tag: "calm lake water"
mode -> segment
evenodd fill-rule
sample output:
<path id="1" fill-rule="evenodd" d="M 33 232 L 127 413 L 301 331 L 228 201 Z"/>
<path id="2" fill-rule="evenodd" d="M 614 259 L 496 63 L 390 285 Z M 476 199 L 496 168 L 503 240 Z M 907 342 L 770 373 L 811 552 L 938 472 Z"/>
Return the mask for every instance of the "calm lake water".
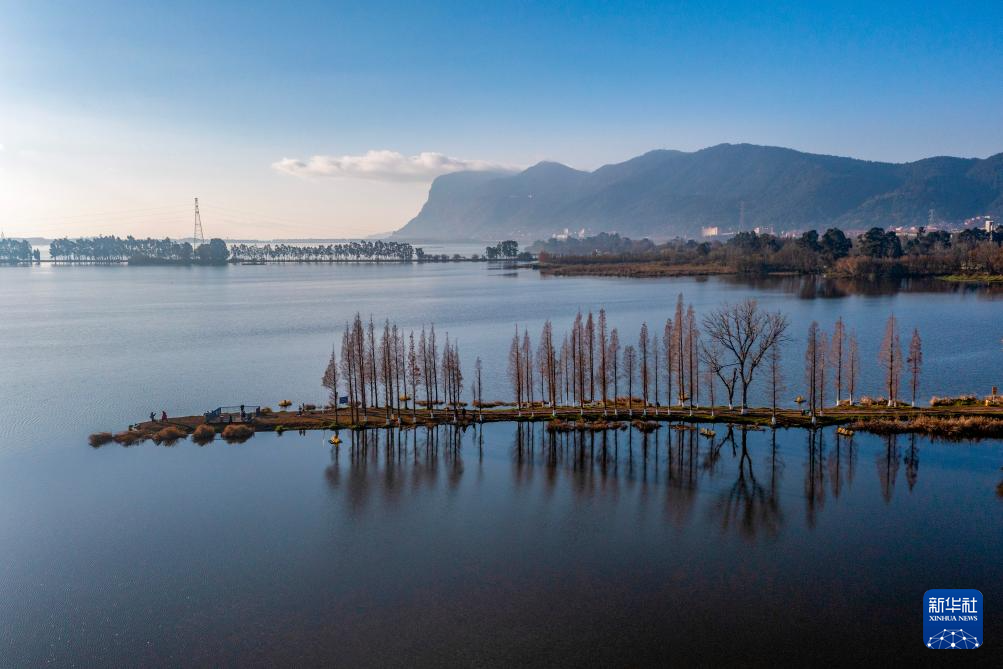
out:
<path id="1" fill-rule="evenodd" d="M 927 588 L 980 588 L 989 612 L 980 659 L 1000 658 L 1003 546 L 1002 443 L 948 444 L 912 437 L 838 439 L 832 431 L 731 432 L 719 425 L 714 440 L 667 428 L 647 437 L 632 431 L 551 440 L 544 430 L 497 424 L 456 434 L 451 429 L 371 435 L 332 452 L 323 433 L 258 435 L 243 445 L 87 447 L 89 432 L 121 428 L 154 410 L 186 415 L 224 404 L 322 401 L 320 375 L 336 333 L 357 310 L 410 327 L 430 322 L 459 340 L 469 377 L 475 355 L 485 359 L 485 397 L 508 397 L 502 366 L 515 320 L 536 332 L 547 317 L 562 331 L 577 310 L 604 307 L 626 341 L 633 340 L 643 319 L 659 329 L 680 291 L 700 310 L 751 295 L 792 317 L 786 396 L 800 392 L 803 336 L 813 318 L 828 330 L 839 315 L 860 337 L 864 393 L 878 393 L 877 349 L 887 314 L 897 314 L 905 341 L 914 326 L 924 335 L 923 395 L 986 391 L 1000 381 L 1002 304 L 997 293 L 950 286 L 849 286 L 800 281 L 545 279 L 532 272 L 458 264 L 415 266 L 253 266 L 210 268 L 49 267 L 0 269 L 0 565 L 0 665 L 177 665 L 336 664 L 340 665 L 635 664 L 796 661 L 932 660 L 921 642 L 921 598 Z"/>

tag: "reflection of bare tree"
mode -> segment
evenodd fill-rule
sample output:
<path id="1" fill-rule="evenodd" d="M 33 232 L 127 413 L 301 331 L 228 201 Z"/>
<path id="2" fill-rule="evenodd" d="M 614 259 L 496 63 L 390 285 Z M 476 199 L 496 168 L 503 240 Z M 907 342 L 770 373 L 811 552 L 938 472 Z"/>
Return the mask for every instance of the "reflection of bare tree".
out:
<path id="1" fill-rule="evenodd" d="M 898 434 L 891 434 L 886 437 L 886 448 L 884 453 L 880 453 L 876 459 L 877 470 L 882 496 L 886 502 L 891 502 L 900 462 L 900 456 L 897 443 Z"/>
<path id="2" fill-rule="evenodd" d="M 666 514 L 674 525 L 680 526 L 686 522 L 696 498 L 697 480 L 697 460 L 699 449 L 696 440 L 697 432 L 690 430 L 674 431 L 675 444 L 673 444 L 673 434 L 669 435 L 667 442 Z"/>
<path id="3" fill-rule="evenodd" d="M 747 431 L 742 430 L 741 435 L 741 453 L 739 457 L 737 479 L 730 489 L 725 491 L 714 505 L 713 512 L 721 517 L 722 529 L 726 531 L 735 526 L 746 539 L 754 539 L 762 531 L 769 537 L 777 536 L 783 523 L 782 513 L 775 492 L 775 481 L 771 473 L 771 482 L 769 492 L 756 478 L 747 445 Z M 775 467 L 770 471 L 775 473 Z"/>
<path id="4" fill-rule="evenodd" d="M 715 437 L 710 439 L 700 467 L 712 477 L 716 474 L 721 460 L 721 454 L 723 446 L 727 444 L 731 446 L 732 453 L 736 454 L 736 446 L 734 436 L 734 425 L 728 425 L 726 435 L 719 440 Z"/>
<path id="5" fill-rule="evenodd" d="M 834 497 L 839 498 L 843 488 L 852 484 L 855 467 L 855 450 L 852 436 L 845 437 L 836 432 L 834 449 L 830 453 L 827 460 L 830 487 Z"/>
<path id="6" fill-rule="evenodd" d="M 991 296 L 1000 294 L 1003 290 L 997 285 L 984 286 L 969 284 L 946 282 L 924 277 L 918 277 L 902 279 L 890 278 L 880 278 L 876 280 L 872 277 L 861 279 L 823 277 L 815 275 L 793 276 L 759 276 L 740 274 L 720 277 L 721 281 L 768 291 L 778 291 L 797 296 L 802 299 L 839 298 L 849 295 L 861 295 L 874 296 L 893 295 L 901 292 L 910 293 L 918 292 L 929 293 L 966 293 Z"/>
<path id="7" fill-rule="evenodd" d="M 446 481 L 451 488 L 458 487 L 464 472 L 462 449 L 464 427 L 446 425 L 442 426 L 403 430 L 393 427 L 381 430 L 348 431 L 348 444 L 332 450 L 332 464 L 325 469 L 325 478 L 332 489 L 345 489 L 349 509 L 356 512 L 364 508 L 374 496 L 391 505 L 401 504 L 408 494 L 422 488 L 434 488 L 438 483 L 441 465 L 445 467 Z M 347 472 L 342 469 L 342 457 L 348 460 Z"/>
<path id="8" fill-rule="evenodd" d="M 811 527 L 815 526 L 817 512 L 825 505 L 824 447 L 820 431 L 812 429 L 807 429 L 808 447 L 808 459 L 806 463 L 805 490 L 807 524 Z"/>
<path id="9" fill-rule="evenodd" d="M 906 473 L 906 478 L 910 492 L 912 491 L 918 479 L 919 457 L 918 449 L 916 445 L 916 434 L 909 434 L 910 441 L 909 448 L 905 455 Z"/>

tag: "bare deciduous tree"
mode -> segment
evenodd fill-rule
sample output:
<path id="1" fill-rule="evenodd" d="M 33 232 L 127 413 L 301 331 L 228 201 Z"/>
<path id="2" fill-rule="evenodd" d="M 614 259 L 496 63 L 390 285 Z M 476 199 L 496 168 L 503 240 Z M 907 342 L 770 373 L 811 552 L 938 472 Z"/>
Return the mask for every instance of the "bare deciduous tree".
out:
<path id="1" fill-rule="evenodd" d="M 900 376 L 904 358 L 899 337 L 897 320 L 894 315 L 890 315 L 886 323 L 885 333 L 879 353 L 879 363 L 885 371 L 885 385 L 888 397 L 887 396 L 888 407 L 896 406 L 900 384 Z"/>
<path id="2" fill-rule="evenodd" d="M 637 362 L 637 357 L 635 349 L 632 345 L 628 345 L 624 348 L 623 355 L 623 369 L 625 378 L 627 382 L 628 396 L 628 415 L 632 416 L 633 400 L 633 384 Z"/>
<path id="3" fill-rule="evenodd" d="M 618 404 L 619 364 L 620 346 L 617 328 L 612 328 L 610 334 L 607 358 L 612 367 L 610 377 L 613 382 L 614 415 L 618 415 Z"/>
<path id="4" fill-rule="evenodd" d="M 592 312 L 589 311 L 586 322 L 585 329 L 585 340 L 587 351 L 588 377 L 589 393 L 589 403 L 594 402 L 595 396 L 595 382 L 594 378 L 595 362 L 594 358 L 595 348 L 595 325 Z"/>
<path id="5" fill-rule="evenodd" d="M 809 412 L 814 422 L 818 404 L 817 396 L 818 382 L 819 350 L 820 329 L 817 322 L 813 321 L 809 328 L 805 353 L 805 379 L 807 383 Z"/>
<path id="6" fill-rule="evenodd" d="M 524 369 L 522 359 L 522 350 L 520 342 L 518 325 L 516 325 L 512 341 L 510 347 L 508 365 L 508 374 L 514 391 L 518 414 L 521 415 L 521 411 L 523 402 L 523 377 Z"/>
<path id="7" fill-rule="evenodd" d="M 838 407 L 842 399 L 842 394 L 844 378 L 845 354 L 844 356 L 845 340 L 845 327 L 841 317 L 835 322 L 831 341 L 831 353 L 829 357 L 834 374 L 836 400 L 835 404 Z"/>
<path id="8" fill-rule="evenodd" d="M 642 405 L 642 414 L 646 416 L 649 399 L 648 391 L 649 383 L 649 339 L 647 323 L 642 323 L 639 337 L 638 350 L 640 364 L 639 373 L 639 379 L 641 387 Z"/>
<path id="9" fill-rule="evenodd" d="M 756 371 L 770 350 L 784 335 L 788 326 L 788 318 L 779 312 L 765 312 L 760 310 L 756 301 L 751 298 L 735 305 L 726 305 L 711 312 L 703 320 L 705 334 L 720 345 L 731 358 L 730 362 L 735 365 L 742 386 L 741 403 L 742 412 L 746 412 L 748 397 L 748 389 L 754 379 Z"/>
<path id="10" fill-rule="evenodd" d="M 726 391 L 729 409 L 733 409 L 734 394 L 737 387 L 738 371 L 736 366 L 725 362 L 725 354 L 722 345 L 714 339 L 710 339 L 709 343 L 703 341 L 700 348 L 700 357 L 706 368 L 708 373 L 719 379 L 724 386 Z"/>
<path id="11" fill-rule="evenodd" d="M 337 357 L 336 351 L 333 346 L 329 360 L 322 379 L 322 385 L 329 390 L 329 403 L 333 406 L 334 410 L 335 423 L 337 423 L 338 417 L 339 389 L 339 363 Z"/>
<path id="12" fill-rule="evenodd" d="M 911 404 L 915 407 L 921 369 L 923 360 L 922 348 L 922 344 L 918 329 L 914 329 L 912 334 L 907 362 L 909 366 L 911 381 Z"/>
<path id="13" fill-rule="evenodd" d="M 847 383 L 848 397 L 850 404 L 853 404 L 857 383 L 859 376 L 859 350 L 855 332 L 851 332 L 848 339 L 847 362 Z"/>
<path id="14" fill-rule="evenodd" d="M 772 347 L 768 355 L 769 361 L 769 373 L 771 392 L 771 404 L 772 410 L 771 423 L 776 425 L 776 415 L 779 397 L 779 393 L 783 391 L 783 379 L 781 361 L 781 351 L 782 340 L 778 340 L 778 342 Z"/>
<path id="15" fill-rule="evenodd" d="M 674 336 L 673 323 L 672 319 L 667 319 L 664 326 L 662 343 L 665 357 L 667 412 L 671 412 L 674 367 L 675 355 Z"/>
<path id="16" fill-rule="evenodd" d="M 409 345 L 406 372 L 406 379 L 411 389 L 411 398 L 412 422 L 416 422 L 416 414 L 417 386 L 421 379 L 421 368 L 418 363 L 418 359 L 415 346 L 414 332 L 411 331 L 409 337 Z"/>
<path id="17" fill-rule="evenodd" d="M 684 346 L 685 318 L 683 295 L 679 293 L 675 310 L 674 321 L 676 325 L 674 342 L 675 354 L 677 365 L 677 379 L 679 406 L 682 407 L 686 399 L 685 366 L 686 350 Z"/>
<path id="18" fill-rule="evenodd" d="M 607 332 L 607 326 L 605 308 L 600 308 L 598 320 L 599 340 L 598 344 L 600 360 L 600 387 L 602 398 L 604 415 L 607 415 L 608 389 L 608 384 L 609 378 L 607 360 L 608 337 Z"/>

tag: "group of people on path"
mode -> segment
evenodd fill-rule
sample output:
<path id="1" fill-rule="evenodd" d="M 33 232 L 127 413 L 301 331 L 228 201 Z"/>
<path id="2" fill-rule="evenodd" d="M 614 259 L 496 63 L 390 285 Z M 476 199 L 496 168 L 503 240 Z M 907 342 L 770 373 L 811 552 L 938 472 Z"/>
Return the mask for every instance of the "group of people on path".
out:
<path id="1" fill-rule="evenodd" d="M 157 422 L 156 415 L 155 411 L 151 411 L 149 415 L 150 422 Z M 168 418 L 165 410 L 162 410 L 160 422 L 167 422 Z"/>

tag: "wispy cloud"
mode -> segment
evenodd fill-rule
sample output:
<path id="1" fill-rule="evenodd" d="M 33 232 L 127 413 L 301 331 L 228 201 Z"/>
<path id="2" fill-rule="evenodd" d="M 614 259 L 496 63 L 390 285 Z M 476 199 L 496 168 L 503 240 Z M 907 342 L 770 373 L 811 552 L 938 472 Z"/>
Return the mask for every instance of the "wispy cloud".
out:
<path id="1" fill-rule="evenodd" d="M 362 155 L 350 155 L 336 156 L 316 155 L 306 160 L 285 158 L 272 164 L 277 171 L 300 177 L 326 177 L 363 179 L 396 182 L 418 182 L 429 181 L 443 174 L 464 171 L 512 170 L 514 167 L 488 161 L 459 159 L 434 152 L 425 152 L 412 156 L 406 156 L 396 151 L 384 150 L 371 150 Z"/>

